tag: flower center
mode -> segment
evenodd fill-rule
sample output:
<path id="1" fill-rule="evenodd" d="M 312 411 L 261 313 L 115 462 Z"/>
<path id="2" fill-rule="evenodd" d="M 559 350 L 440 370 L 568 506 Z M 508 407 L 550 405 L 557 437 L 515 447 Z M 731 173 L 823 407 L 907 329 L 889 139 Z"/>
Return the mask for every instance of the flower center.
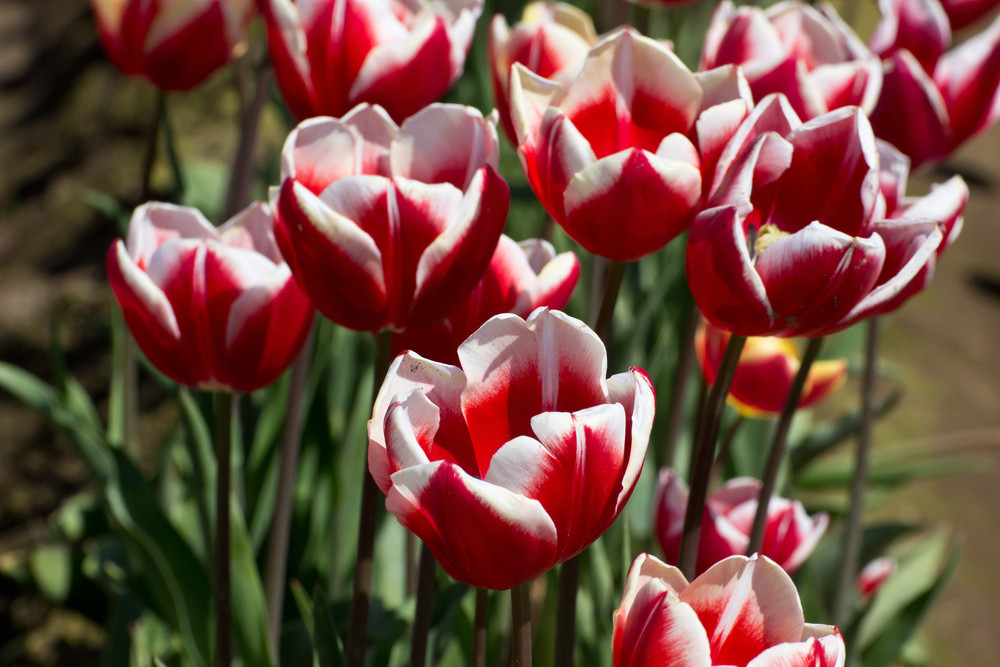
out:
<path id="1" fill-rule="evenodd" d="M 768 246 L 780 239 L 789 236 L 789 233 L 781 230 L 775 225 L 769 223 L 760 227 L 752 241 L 753 260 L 761 255 Z"/>

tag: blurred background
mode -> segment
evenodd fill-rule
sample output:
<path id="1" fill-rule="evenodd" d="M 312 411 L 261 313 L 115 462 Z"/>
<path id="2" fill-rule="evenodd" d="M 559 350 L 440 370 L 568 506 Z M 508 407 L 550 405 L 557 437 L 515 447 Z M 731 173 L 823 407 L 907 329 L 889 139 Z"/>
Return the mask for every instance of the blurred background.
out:
<path id="1" fill-rule="evenodd" d="M 128 210 L 142 201 L 139 184 L 158 96 L 151 85 L 125 78 L 106 61 L 98 44 L 88 0 L 0 0 L 0 358 L 51 381 L 53 336 L 65 354 L 65 364 L 103 410 L 110 378 L 110 326 L 112 299 L 103 268 L 104 252 L 120 232 L 109 212 Z M 929 183 L 960 172 L 972 188 L 962 236 L 943 258 L 931 287 L 891 318 L 884 329 L 883 350 L 892 384 L 905 389 L 899 406 L 877 424 L 875 456 L 898 460 L 927 460 L 929 476 L 900 487 L 869 516 L 945 527 L 949 539 L 961 546 L 961 557 L 953 579 L 922 626 L 923 647 L 931 664 L 987 665 L 995 653 L 996 627 L 1000 626 L 1000 521 L 995 517 L 1000 506 L 1000 236 L 1000 131 L 995 130 L 971 142 L 945 165 L 910 178 L 910 194 L 925 193 Z M 52 603 L 41 591 L 23 589 L 10 570 L 18 554 L 45 540 L 50 513 L 67 497 L 87 486 L 86 468 L 35 412 L 0 394 L 0 665 L 97 665 L 104 629 L 87 618 L 103 618 L 102 595 L 64 606 Z M 208 196 L 222 187 L 237 138 L 240 75 L 230 66 L 191 93 L 169 99 L 169 117 L 179 158 L 196 171 L 185 196 L 213 219 L 220 203 Z M 142 384 L 143 441 L 153 442 L 177 417 L 154 382 Z M 257 149 L 257 161 L 275 173 L 287 121 L 269 104 Z M 172 177 L 164 160 L 153 165 L 153 195 L 169 191 Z M 874 23 L 874 2 L 859 3 L 854 26 Z M 853 383 L 828 410 L 846 409 L 857 396 Z M 962 458 L 962 466 L 934 463 L 952 455 Z M 52 567 L 41 554 L 30 567 Z M 255 24 L 251 39 L 262 41 L 261 26 Z M 493 15 L 489 3 L 481 21 Z"/>

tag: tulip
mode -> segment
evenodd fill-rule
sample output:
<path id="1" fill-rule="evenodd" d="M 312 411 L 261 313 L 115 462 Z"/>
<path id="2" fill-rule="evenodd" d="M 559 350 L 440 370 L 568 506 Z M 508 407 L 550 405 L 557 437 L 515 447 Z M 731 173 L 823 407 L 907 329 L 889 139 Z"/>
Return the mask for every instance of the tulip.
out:
<path id="1" fill-rule="evenodd" d="M 398 123 L 438 99 L 461 75 L 474 32 L 475 22 L 482 10 L 483 0 L 456 0 L 452 2 L 398 2 L 383 0 L 261 0 L 262 12 L 266 18 L 269 46 L 278 86 L 289 109 L 300 119 L 322 115 L 341 116 L 361 102 L 381 105 Z"/>
<path id="2" fill-rule="evenodd" d="M 407 528 L 424 541 L 443 568 L 456 580 L 483 588 L 506 589 L 530 580 L 579 553 L 604 532 L 622 510 L 638 479 L 648 442 L 655 404 L 652 384 L 645 372 L 637 367 L 605 379 L 607 359 L 602 341 L 583 323 L 560 312 L 538 309 L 526 321 L 512 314 L 494 316 L 458 348 L 461 368 L 430 361 L 410 352 L 395 359 L 378 394 L 369 427 L 369 469 L 386 497 L 386 508 Z"/>
<path id="3" fill-rule="evenodd" d="M 689 584 L 680 571 L 647 554 L 640 554 L 629 569 L 620 607 L 614 613 L 613 667 L 709 667 L 713 665 L 729 665 L 737 667 L 843 667 L 846 657 L 844 642 L 836 627 L 806 623 L 795 585 L 787 574 L 771 560 L 762 556 L 733 556 L 716 564 Z"/>
<path id="4" fill-rule="evenodd" d="M 485 119 L 475 109 L 435 103 L 397 127 L 381 108 L 361 105 L 341 119 L 321 117 L 302 122 L 288 137 L 282 153 L 282 185 L 270 191 L 276 214 L 276 239 L 298 282 L 326 318 L 351 329 L 372 332 L 429 326 L 447 315 L 467 297 L 485 272 L 506 220 L 510 190 L 496 171 L 498 145 L 494 118 Z"/>
<path id="5" fill-rule="evenodd" d="M 502 127 L 512 143 L 516 143 L 516 133 L 510 119 L 508 87 L 511 65 L 519 62 L 528 70 L 542 77 L 564 83 L 572 79 L 583 64 L 587 51 L 599 41 L 592 21 L 588 14 L 573 6 L 563 3 L 533 2 L 525 7 L 521 20 L 511 29 L 502 14 L 495 15 L 490 25 L 487 44 L 490 61 L 495 104 L 500 114 Z"/>
<path id="6" fill-rule="evenodd" d="M 765 10 L 754 6 L 735 7 L 730 0 L 724 0 L 714 12 L 703 46 L 700 69 L 708 69 L 728 64 L 741 65 L 757 101 L 772 93 L 783 93 L 797 114 L 807 120 L 843 106 L 860 106 L 869 112 L 874 106 L 881 88 L 881 69 L 878 57 L 871 53 L 831 7 L 816 8 L 802 2 L 778 2 Z"/>
<path id="7" fill-rule="evenodd" d="M 800 365 L 800 356 L 795 346 L 788 339 L 773 337 L 749 337 L 743 347 L 729 392 L 728 401 L 741 415 L 752 417 L 774 416 L 781 412 Z M 827 397 L 843 385 L 847 375 L 847 359 L 815 361 L 811 366 L 797 407 L 808 407 Z M 696 335 L 695 351 L 706 382 L 714 384 L 730 334 L 702 320 Z"/>
<path id="8" fill-rule="evenodd" d="M 589 251 L 616 261 L 631 261 L 658 250 L 688 227 L 702 200 L 702 173 L 710 173 L 721 147 L 746 115 L 751 102 L 745 82 L 733 67 L 696 76 L 666 47 L 627 28 L 609 35 L 590 50 L 577 77 L 566 84 L 543 78 L 515 63 L 510 80 L 511 117 L 517 134 L 518 150 L 528 180 L 544 207 L 572 238 Z"/>
<path id="9" fill-rule="evenodd" d="M 535 239 L 517 243 L 505 235 L 502 235 L 485 274 L 468 298 L 441 322 L 422 329 L 410 328 L 392 338 L 394 355 L 409 349 L 427 358 L 446 363 L 459 364 L 458 346 L 492 316 L 509 312 L 524 318 L 541 306 L 562 309 L 569 300 L 579 275 L 579 261 L 573 253 L 567 252 L 556 255 L 553 247 L 547 241 Z"/>
<path id="10" fill-rule="evenodd" d="M 887 579 L 895 573 L 897 566 L 896 560 L 890 557 L 885 556 L 874 559 L 864 566 L 858 575 L 856 581 L 859 594 L 863 599 L 870 599 Z"/>
<path id="11" fill-rule="evenodd" d="M 132 217 L 126 242 L 115 241 L 106 254 L 106 265 L 111 285 L 129 327 L 140 348 L 155 367 L 179 383 L 201 389 L 249 392 L 274 382 L 302 347 L 313 320 L 313 307 L 297 287 L 286 263 L 282 260 L 272 233 L 272 215 L 265 204 L 251 205 L 217 230 L 195 209 L 159 203 L 149 203 L 137 208 Z"/>
<path id="12" fill-rule="evenodd" d="M 925 7 L 924 3 L 913 0 L 898 0 L 892 3 L 883 3 L 886 14 L 881 25 L 890 24 L 901 37 L 892 42 L 885 41 L 883 52 L 884 85 L 882 93 L 870 117 L 876 136 L 887 141 L 907 155 L 915 166 L 945 159 L 967 140 L 991 127 L 1000 115 L 1000 98 L 994 94 L 1000 83 L 1000 16 L 985 30 L 946 52 L 951 37 L 940 44 L 941 33 L 946 27 L 939 12 L 927 12 L 935 17 L 932 29 L 915 27 L 926 23 L 910 20 L 915 8 Z M 927 6 L 937 6 L 936 0 L 924 0 Z M 928 33 L 937 34 L 929 40 Z"/>
<path id="13" fill-rule="evenodd" d="M 742 336 L 817 336 L 836 331 L 885 310 L 933 257 L 943 238 L 938 221 L 906 218 L 884 222 L 875 218 L 886 211 L 885 197 L 881 193 L 879 151 L 869 123 L 859 109 L 848 106 L 802 124 L 781 95 L 762 100 L 723 150 L 710 195 L 711 207 L 695 218 L 688 241 L 686 266 L 689 285 L 702 312 L 713 325 Z"/>
<path id="14" fill-rule="evenodd" d="M 254 6 L 252 0 L 91 0 L 102 45 L 110 60 L 125 74 L 144 77 L 163 90 L 187 90 L 200 83 L 217 69 L 229 61 L 241 40 Z"/>
<path id="15" fill-rule="evenodd" d="M 696 572 L 700 574 L 719 561 L 732 556 L 746 553 L 759 497 L 761 482 L 753 478 L 743 477 L 729 480 L 707 500 L 704 512 L 703 526 L 700 534 Z M 825 512 L 809 517 L 800 502 L 774 496 L 768 505 L 766 525 L 761 553 L 778 564 L 789 574 L 794 574 L 811 554 L 828 526 L 829 518 Z M 656 536 L 668 562 L 676 563 L 688 497 L 688 488 L 672 469 L 665 468 L 660 471 L 654 509 L 654 523 Z"/>

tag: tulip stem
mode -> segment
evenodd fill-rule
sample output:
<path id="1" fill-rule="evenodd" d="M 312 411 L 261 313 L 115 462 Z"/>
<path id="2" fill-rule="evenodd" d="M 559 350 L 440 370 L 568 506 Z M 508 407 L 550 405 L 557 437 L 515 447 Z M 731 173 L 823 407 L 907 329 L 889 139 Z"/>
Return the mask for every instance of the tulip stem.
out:
<path id="1" fill-rule="evenodd" d="M 413 626 L 412 630 L 413 634 L 411 644 L 410 667 L 424 667 L 426 663 L 428 639 L 431 623 L 432 604 L 435 591 L 436 560 L 426 544 L 422 544 L 420 556 L 416 606 Z"/>
<path id="2" fill-rule="evenodd" d="M 532 663 L 531 636 L 530 604 L 529 588 L 530 582 L 513 587 L 511 591 L 512 623 L 513 667 L 531 667 Z M 557 660 L 559 654 L 557 645 Z"/>
<path id="3" fill-rule="evenodd" d="M 214 574 L 213 578 L 214 600 L 215 638 L 214 667 L 228 667 L 232 661 L 231 620 L 230 541 L 230 500 L 232 453 L 232 419 L 235 412 L 238 395 L 221 392 L 214 395 L 216 457 L 217 461 L 216 504 L 216 526 L 214 556 Z"/>
<path id="4" fill-rule="evenodd" d="M 154 117 L 149 129 L 142 164 L 142 178 L 139 199 L 141 203 L 149 200 L 152 194 L 151 177 L 158 150 L 160 130 L 164 122 L 166 110 L 166 93 L 161 89 L 157 88 L 156 93 Z"/>
<path id="5" fill-rule="evenodd" d="M 678 560 L 679 569 L 690 582 L 695 574 L 703 511 L 707 496 L 707 488 L 715 457 L 715 448 L 726 399 L 737 367 L 739 358 L 746 340 L 745 336 L 731 335 L 718 370 L 716 380 L 712 386 L 706 403 L 692 454 L 689 477 L 690 489 L 688 504 L 686 509 Z"/>
<path id="6" fill-rule="evenodd" d="M 713 466 L 713 471 L 710 479 L 716 479 L 721 472 L 729 455 L 736 436 L 745 422 L 746 418 L 741 413 L 737 417 L 725 432 L 719 445 Z"/>
<path id="7" fill-rule="evenodd" d="M 822 346 L 823 337 L 810 338 L 803 355 L 800 365 L 786 398 L 772 441 L 762 480 L 754 521 L 748 544 L 747 556 L 761 551 L 767 520 L 767 509 L 775 488 L 778 474 L 785 455 L 787 439 L 792 420 L 798 407 L 809 372 Z"/>
<path id="8" fill-rule="evenodd" d="M 477 588 L 476 593 L 473 626 L 473 638 L 472 655 L 470 667 L 485 667 L 486 663 L 487 628 L 488 596 L 488 589 Z"/>
<path id="9" fill-rule="evenodd" d="M 854 580 L 858 572 L 862 539 L 862 517 L 867 493 L 874 410 L 874 400 L 877 364 L 879 349 L 879 318 L 873 318 L 868 321 L 866 354 L 861 396 L 861 420 L 857 443 L 855 468 L 851 486 L 849 510 L 844 535 L 843 555 L 840 561 L 836 588 L 834 592 L 833 615 L 834 622 L 843 627 L 849 619 L 849 607 L 854 589 Z"/>
<path id="10" fill-rule="evenodd" d="M 348 633 L 346 639 L 346 667 L 363 667 L 366 649 L 368 618 L 370 603 L 377 502 L 380 492 L 368 468 L 367 457 L 365 457 L 362 494 L 359 516 L 359 528 L 353 584 L 353 591 Z M 392 360 L 391 350 L 392 332 L 387 330 L 375 333 L 375 359 L 373 371 L 373 404 Z"/>
<path id="11" fill-rule="evenodd" d="M 315 322 L 307 339 L 293 366 L 281 441 L 281 458 L 273 521 L 269 538 L 266 579 L 266 597 L 268 605 L 268 635 L 274 663 L 279 664 L 280 648 L 280 634 L 285 588 L 287 559 L 294 491 L 301 440 L 303 404 L 306 384 L 308 377 L 316 328 Z"/>
<path id="12" fill-rule="evenodd" d="M 252 176 L 253 156 L 259 124 L 263 108 L 267 100 L 271 82 L 271 69 L 266 59 L 258 71 L 256 92 L 249 104 L 243 104 L 241 94 L 239 138 L 230 173 L 230 178 L 223 210 L 223 219 L 228 220 L 250 202 L 250 184 Z M 240 62 L 239 67 L 246 68 L 244 57 Z"/>
<path id="13" fill-rule="evenodd" d="M 683 422 L 685 403 L 685 395 L 694 359 L 694 341 L 700 317 L 700 312 L 696 306 L 692 306 L 683 333 L 683 337 L 679 342 L 679 354 L 676 370 L 672 381 L 670 399 L 666 421 L 663 452 L 661 467 L 671 467 L 675 458 L 676 450 Z"/>
<path id="14" fill-rule="evenodd" d="M 557 606 L 555 648 L 555 667 L 570 667 L 574 666 L 575 640 L 576 610 L 581 555 L 579 554 L 561 564 L 559 575 Z"/>
<path id="15" fill-rule="evenodd" d="M 598 312 L 592 320 L 594 330 L 604 343 L 607 349 L 611 347 L 611 330 L 615 306 L 624 274 L 627 264 L 623 262 L 611 261 L 608 265 Z"/>

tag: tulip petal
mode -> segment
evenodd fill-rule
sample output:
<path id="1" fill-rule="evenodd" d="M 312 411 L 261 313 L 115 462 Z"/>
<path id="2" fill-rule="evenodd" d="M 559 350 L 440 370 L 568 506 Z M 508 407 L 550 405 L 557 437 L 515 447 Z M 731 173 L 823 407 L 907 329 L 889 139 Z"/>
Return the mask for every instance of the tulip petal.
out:
<path id="1" fill-rule="evenodd" d="M 691 605 L 697 614 L 708 636 L 712 651 L 713 664 L 745 664 L 771 645 L 800 640 L 804 623 L 803 614 L 796 589 L 788 575 L 774 562 L 762 557 L 733 556 L 712 566 L 680 593 L 680 600 Z"/>
<path id="2" fill-rule="evenodd" d="M 767 649 L 748 663 L 747 667 L 843 667 L 846 659 L 846 652 L 843 641 L 839 635 L 821 638 L 809 638 L 804 641 L 780 644 Z"/>
<path id="3" fill-rule="evenodd" d="M 967 139 L 991 126 L 1000 115 L 1000 18 L 996 18 L 989 27 L 944 55 L 934 69 L 933 78 L 935 84 L 940 91 L 947 109 L 953 135 L 950 147 L 952 150 Z"/>
<path id="4" fill-rule="evenodd" d="M 392 143 L 391 156 L 391 168 L 394 175 L 429 183 L 449 183 L 462 190 L 468 188 L 477 171 L 486 164 L 497 170 L 498 144 L 494 122 L 485 121 L 477 110 L 459 105 L 435 105 L 424 109 L 404 122 Z"/>
<path id="5" fill-rule="evenodd" d="M 442 461 L 394 472 L 391 479 L 392 485 L 386 498 L 386 507 L 401 523 L 424 541 L 442 566 L 454 579 L 477 587 L 502 590 L 530 580 L 554 566 L 557 537 L 555 525 L 538 502 L 469 476 L 456 466 Z"/>
<path id="6" fill-rule="evenodd" d="M 566 220 L 564 226 L 568 234 L 588 250 L 616 261 L 631 261 L 656 251 L 687 229 L 701 194 L 701 176 L 697 169 L 683 162 L 662 160 L 645 151 L 630 149 L 593 163 L 574 175 L 565 193 Z M 608 224 L 624 214 L 631 219 L 629 225 Z"/>
<path id="7" fill-rule="evenodd" d="M 686 667 L 709 667 L 713 664 L 708 639 L 696 613 L 689 605 L 679 601 L 676 595 L 669 591 L 658 581 L 654 580 L 641 588 L 634 597 L 630 616 L 626 616 L 620 609 L 615 612 L 615 632 L 613 640 L 613 659 L 615 667 L 641 667 L 645 665 L 682 665 Z"/>

